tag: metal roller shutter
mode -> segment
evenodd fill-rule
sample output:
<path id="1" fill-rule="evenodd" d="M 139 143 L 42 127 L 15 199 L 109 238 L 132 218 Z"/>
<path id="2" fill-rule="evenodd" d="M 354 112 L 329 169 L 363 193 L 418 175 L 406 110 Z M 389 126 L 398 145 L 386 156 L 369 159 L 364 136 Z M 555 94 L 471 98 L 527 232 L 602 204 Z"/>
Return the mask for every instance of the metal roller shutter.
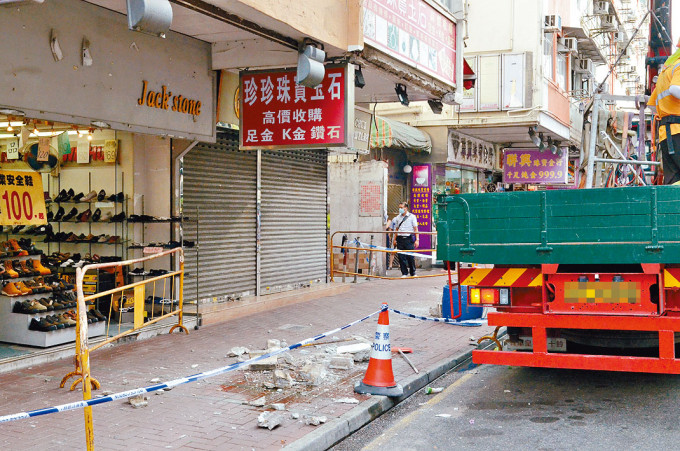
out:
<path id="1" fill-rule="evenodd" d="M 261 290 L 263 294 L 295 288 L 317 282 L 325 282 L 327 269 L 327 152 L 322 150 L 288 150 L 284 151 L 263 151 L 261 166 L 261 188 L 262 192 L 261 209 Z"/>
<path id="2" fill-rule="evenodd" d="M 193 219 L 196 215 L 196 207 L 199 207 L 198 240 L 196 236 L 196 225 L 188 222 L 184 228 L 185 239 L 199 242 L 198 272 L 195 251 L 186 250 L 185 270 L 191 275 L 198 275 L 198 299 L 221 298 L 231 295 L 254 294 L 256 286 L 256 187 L 257 153 L 238 150 L 238 132 L 219 133 L 216 144 L 199 143 L 183 159 L 183 176 L 184 214 Z M 196 277 L 186 277 L 185 282 L 185 295 L 189 300 L 196 297 Z"/>

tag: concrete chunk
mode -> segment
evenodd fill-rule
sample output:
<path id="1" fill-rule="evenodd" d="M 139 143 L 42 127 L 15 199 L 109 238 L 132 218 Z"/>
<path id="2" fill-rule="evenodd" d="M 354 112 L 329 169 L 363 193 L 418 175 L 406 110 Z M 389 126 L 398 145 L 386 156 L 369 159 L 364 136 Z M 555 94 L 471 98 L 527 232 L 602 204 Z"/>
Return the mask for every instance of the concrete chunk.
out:
<path id="1" fill-rule="evenodd" d="M 266 399 L 263 395 L 263 397 L 257 399 L 249 402 L 248 405 L 250 405 L 256 407 L 262 407 L 266 405 Z"/>
<path id="2" fill-rule="evenodd" d="M 278 388 L 288 388 L 294 385 L 294 379 L 288 371 L 280 369 L 275 369 L 273 374 L 274 385 Z"/>
<path id="3" fill-rule="evenodd" d="M 333 369 L 348 370 L 354 367 L 354 361 L 353 356 L 345 354 L 346 355 L 336 355 L 332 357 L 330 363 L 329 368 Z"/>
<path id="4" fill-rule="evenodd" d="M 128 398 L 128 403 L 134 408 L 142 408 L 147 406 L 148 404 L 147 398 L 143 395 L 136 395 L 138 396 L 133 396 Z"/>
<path id="5" fill-rule="evenodd" d="M 283 419 L 283 415 L 277 412 L 262 412 L 258 417 L 258 426 L 262 428 L 267 428 L 271 430 L 278 426 L 282 423 Z"/>
<path id="6" fill-rule="evenodd" d="M 244 354 L 249 354 L 250 351 L 245 347 L 232 347 L 228 355 L 230 357 L 236 357 L 240 356 Z"/>
<path id="7" fill-rule="evenodd" d="M 299 372 L 300 377 L 306 382 L 310 385 L 320 385 L 327 375 L 327 371 L 324 365 L 319 363 L 315 363 L 307 362 Z"/>
<path id="8" fill-rule="evenodd" d="M 249 365 L 249 369 L 252 371 L 270 371 L 275 369 L 277 364 L 277 359 L 275 356 L 267 358 L 254 362 Z"/>
<path id="9" fill-rule="evenodd" d="M 372 345 L 368 343 L 358 343 L 356 344 L 347 345 L 343 346 L 339 346 L 337 349 L 337 354 L 352 354 L 364 351 L 370 351 Z"/>
<path id="10" fill-rule="evenodd" d="M 327 421 L 327 417 L 323 416 L 305 416 L 305 424 L 310 425 L 317 426 Z"/>

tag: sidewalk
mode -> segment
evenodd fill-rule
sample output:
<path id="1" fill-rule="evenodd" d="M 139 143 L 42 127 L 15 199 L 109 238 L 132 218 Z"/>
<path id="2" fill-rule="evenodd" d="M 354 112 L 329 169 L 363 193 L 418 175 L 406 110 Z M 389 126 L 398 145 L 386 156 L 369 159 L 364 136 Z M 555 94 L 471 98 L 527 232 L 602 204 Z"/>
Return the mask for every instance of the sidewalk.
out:
<path id="1" fill-rule="evenodd" d="M 353 383 L 362 378 L 367 364 L 359 363 L 349 370 L 330 369 L 320 386 L 309 386 L 300 383 L 280 391 L 264 388 L 263 383 L 272 380 L 272 372 L 236 371 L 187 385 L 182 385 L 160 395 L 150 394 L 147 407 L 135 409 L 126 402 L 117 401 L 93 407 L 96 449 L 128 450 L 189 448 L 209 450 L 220 449 L 279 449 L 315 431 L 317 427 L 304 424 L 305 415 L 326 416 L 329 422 L 355 408 L 356 404 L 336 403 L 336 399 L 353 398 L 361 402 L 371 397 L 353 393 Z M 235 362 L 236 358 L 226 356 L 232 347 L 245 346 L 252 350 L 266 348 L 268 339 L 285 340 L 289 345 L 351 322 L 379 309 L 381 302 L 388 302 L 391 307 L 418 315 L 429 316 L 429 309 L 440 302 L 445 277 L 410 280 L 375 280 L 352 286 L 349 292 L 280 308 L 239 319 L 204 327 L 188 336 L 182 334 L 164 335 L 95 352 L 91 359 L 92 374 L 102 383 L 102 390 L 116 392 L 150 385 L 153 377 L 164 381 L 216 368 Z M 415 352 L 408 357 L 421 372 L 445 359 L 470 350 L 470 336 L 477 338 L 493 330 L 489 327 L 460 327 L 412 319 L 391 313 L 391 345 L 412 347 Z M 83 394 L 58 388 L 59 380 L 73 368 L 70 358 L 60 361 L 0 375 L 0 415 L 81 400 Z M 4 449 L 85 449 L 82 409 L 27 419 L 0 425 L 0 445 Z M 263 397 L 267 404 L 285 403 L 284 422 L 272 431 L 257 427 L 257 417 L 266 409 L 242 404 Z M 292 367 L 307 361 L 320 362 L 330 354 L 325 351 L 330 345 L 293 350 L 290 354 Z M 346 338 L 359 335 L 370 340 L 375 332 L 378 315 L 331 337 Z M 395 377 L 398 383 L 413 375 L 413 371 L 403 359 L 395 356 L 393 363 Z M 291 419 L 291 413 L 299 413 L 299 419 Z"/>

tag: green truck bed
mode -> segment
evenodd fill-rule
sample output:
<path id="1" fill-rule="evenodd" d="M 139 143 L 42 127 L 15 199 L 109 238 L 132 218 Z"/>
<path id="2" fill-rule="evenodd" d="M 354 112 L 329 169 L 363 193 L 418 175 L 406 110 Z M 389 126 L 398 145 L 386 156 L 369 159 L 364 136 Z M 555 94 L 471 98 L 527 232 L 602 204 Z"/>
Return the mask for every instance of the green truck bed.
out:
<path id="1" fill-rule="evenodd" d="M 600 189 L 468 194 L 438 197 L 437 246 L 437 257 L 445 261 L 493 264 L 622 264 L 645 263 L 680 263 L 680 186 L 653 186 Z"/>

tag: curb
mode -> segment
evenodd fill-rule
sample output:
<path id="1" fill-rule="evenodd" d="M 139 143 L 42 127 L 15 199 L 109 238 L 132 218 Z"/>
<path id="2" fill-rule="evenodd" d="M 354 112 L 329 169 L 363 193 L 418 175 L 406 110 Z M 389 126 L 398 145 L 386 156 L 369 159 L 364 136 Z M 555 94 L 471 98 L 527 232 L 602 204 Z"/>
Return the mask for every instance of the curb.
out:
<path id="1" fill-rule="evenodd" d="M 403 396 L 395 399 L 383 396 L 373 396 L 348 412 L 316 429 L 308 434 L 283 448 L 287 450 L 326 450 L 383 414 L 453 368 L 470 359 L 474 348 L 453 357 L 441 360 L 425 371 L 418 374 L 414 374 L 401 381 L 396 381 L 403 386 L 404 392 Z M 499 339 L 506 334 L 504 330 L 498 334 Z M 486 348 L 495 344 L 491 343 Z"/>

